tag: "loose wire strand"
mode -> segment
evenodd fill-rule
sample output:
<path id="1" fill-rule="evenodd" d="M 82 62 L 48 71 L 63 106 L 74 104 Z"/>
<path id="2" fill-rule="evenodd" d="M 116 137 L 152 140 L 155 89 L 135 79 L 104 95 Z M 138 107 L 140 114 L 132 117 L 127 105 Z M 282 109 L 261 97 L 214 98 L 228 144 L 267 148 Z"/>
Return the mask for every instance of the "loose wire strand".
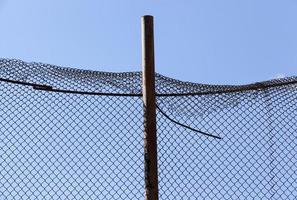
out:
<path id="1" fill-rule="evenodd" d="M 219 136 L 218 136 L 204 132 L 197 129 L 195 129 L 187 125 L 185 125 L 175 120 L 170 117 L 156 104 L 156 107 L 162 115 L 172 122 L 183 127 L 188 129 L 206 136 L 215 138 L 216 139 L 223 139 Z"/>

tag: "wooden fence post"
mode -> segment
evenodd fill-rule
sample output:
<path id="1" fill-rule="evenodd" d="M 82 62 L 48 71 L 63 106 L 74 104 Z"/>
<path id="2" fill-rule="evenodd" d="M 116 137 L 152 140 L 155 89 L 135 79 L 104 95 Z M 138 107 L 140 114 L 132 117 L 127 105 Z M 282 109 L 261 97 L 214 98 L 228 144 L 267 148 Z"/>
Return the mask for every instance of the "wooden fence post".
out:
<path id="1" fill-rule="evenodd" d="M 155 79 L 154 46 L 154 37 L 153 16 L 143 16 L 142 19 L 142 73 L 143 89 L 144 115 L 144 150 L 145 172 L 145 200 L 158 200 L 158 182 L 157 159 L 157 147 L 156 124 L 156 109 L 155 86 Z"/>

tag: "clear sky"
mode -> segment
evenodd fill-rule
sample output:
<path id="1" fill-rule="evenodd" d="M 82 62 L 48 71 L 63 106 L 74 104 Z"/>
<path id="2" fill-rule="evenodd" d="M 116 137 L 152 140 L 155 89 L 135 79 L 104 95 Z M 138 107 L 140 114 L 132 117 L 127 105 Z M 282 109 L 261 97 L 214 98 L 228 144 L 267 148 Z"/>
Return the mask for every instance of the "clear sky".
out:
<path id="1" fill-rule="evenodd" d="M 183 80 L 202 83 L 237 84 L 242 84 L 274 78 L 280 76 L 297 75 L 297 0 L 188 0 L 184 1 L 170 0 L 79 0 L 0 0 L 0 22 L 1 26 L 0 39 L 0 57 L 21 59 L 25 61 L 34 61 L 72 67 L 104 71 L 141 71 L 141 33 L 140 19 L 142 15 L 149 14 L 155 16 L 156 71 L 164 75 Z"/>

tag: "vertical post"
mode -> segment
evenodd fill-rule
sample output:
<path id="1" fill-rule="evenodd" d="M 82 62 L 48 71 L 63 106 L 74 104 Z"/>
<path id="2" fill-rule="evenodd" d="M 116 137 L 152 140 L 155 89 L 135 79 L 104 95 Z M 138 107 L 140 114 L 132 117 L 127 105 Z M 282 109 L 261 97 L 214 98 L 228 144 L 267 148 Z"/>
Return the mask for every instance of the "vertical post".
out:
<path id="1" fill-rule="evenodd" d="M 143 92 L 144 112 L 144 150 L 145 172 L 145 200 L 158 200 L 158 183 L 157 160 L 157 147 L 156 124 L 156 109 L 155 86 L 155 79 L 154 46 L 154 39 L 153 20 L 153 16 L 143 16 L 142 19 L 142 77 L 143 83 L 142 88 Z"/>

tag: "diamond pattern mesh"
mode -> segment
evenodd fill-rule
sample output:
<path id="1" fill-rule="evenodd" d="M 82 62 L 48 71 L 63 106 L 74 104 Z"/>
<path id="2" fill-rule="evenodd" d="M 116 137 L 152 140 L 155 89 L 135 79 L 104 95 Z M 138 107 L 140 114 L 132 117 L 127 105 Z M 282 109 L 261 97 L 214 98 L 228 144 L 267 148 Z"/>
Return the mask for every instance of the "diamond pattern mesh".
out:
<path id="1" fill-rule="evenodd" d="M 18 60 L 0 58 L 0 199 L 16 200 L 25 199 L 144 199 L 143 128 L 143 109 L 141 89 L 141 72 L 121 73 L 109 73 L 67 68 L 39 63 L 28 63 Z M 159 199 L 297 199 L 297 106 L 297 78 L 293 77 L 240 86 L 205 85 L 179 81 L 156 74 L 156 80 L 158 144 Z"/>

